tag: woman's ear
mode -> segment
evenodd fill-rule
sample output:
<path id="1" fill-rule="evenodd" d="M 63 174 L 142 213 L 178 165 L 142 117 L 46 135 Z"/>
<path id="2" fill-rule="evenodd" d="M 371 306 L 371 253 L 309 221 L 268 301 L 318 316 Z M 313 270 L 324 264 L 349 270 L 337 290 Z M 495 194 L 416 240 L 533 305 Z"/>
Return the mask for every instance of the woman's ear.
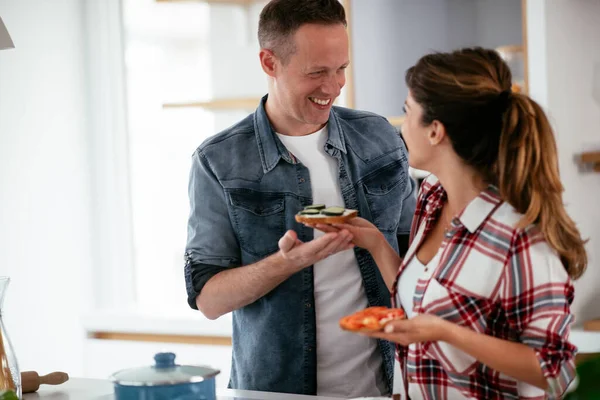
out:
<path id="1" fill-rule="evenodd" d="M 445 127 L 439 120 L 434 120 L 431 124 L 429 128 L 428 137 L 429 142 L 431 146 L 436 146 L 443 142 L 443 141 L 446 136 L 446 132 Z"/>

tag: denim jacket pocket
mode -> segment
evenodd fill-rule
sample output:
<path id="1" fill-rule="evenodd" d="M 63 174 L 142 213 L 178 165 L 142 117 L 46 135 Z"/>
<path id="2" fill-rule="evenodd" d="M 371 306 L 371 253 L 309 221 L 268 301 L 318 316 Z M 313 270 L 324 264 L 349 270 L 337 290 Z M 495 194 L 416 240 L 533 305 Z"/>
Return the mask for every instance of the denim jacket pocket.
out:
<path id="1" fill-rule="evenodd" d="M 404 188 L 407 181 L 406 174 L 403 170 L 401 161 L 396 161 L 385 166 L 366 177 L 363 182 L 363 186 L 368 207 L 372 217 L 372 221 L 381 231 L 396 231 L 402 210 Z"/>
<path id="2" fill-rule="evenodd" d="M 247 189 L 229 189 L 228 192 L 235 231 L 240 243 L 242 250 L 256 257 L 263 258 L 278 250 L 278 241 L 285 232 L 285 195 L 279 193 L 263 192 Z"/>

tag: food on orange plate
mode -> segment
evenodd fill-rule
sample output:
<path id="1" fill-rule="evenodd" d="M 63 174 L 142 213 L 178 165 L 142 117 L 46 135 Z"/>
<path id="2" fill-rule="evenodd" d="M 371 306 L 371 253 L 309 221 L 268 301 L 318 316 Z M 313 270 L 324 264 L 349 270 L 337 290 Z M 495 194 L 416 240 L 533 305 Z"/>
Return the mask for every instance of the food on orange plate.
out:
<path id="1" fill-rule="evenodd" d="M 358 211 L 337 206 L 327 207 L 323 204 L 315 204 L 307 206 L 302 210 L 296 214 L 295 218 L 297 222 L 307 224 L 327 224 L 344 223 L 358 215 Z"/>
<path id="2" fill-rule="evenodd" d="M 357 332 L 374 332 L 381 331 L 385 325 L 387 323 L 393 320 L 403 319 L 405 318 L 405 314 L 403 310 L 398 308 L 377 307 L 369 307 L 365 309 L 344 317 L 340 319 L 339 323 L 341 328 L 348 331 Z"/>

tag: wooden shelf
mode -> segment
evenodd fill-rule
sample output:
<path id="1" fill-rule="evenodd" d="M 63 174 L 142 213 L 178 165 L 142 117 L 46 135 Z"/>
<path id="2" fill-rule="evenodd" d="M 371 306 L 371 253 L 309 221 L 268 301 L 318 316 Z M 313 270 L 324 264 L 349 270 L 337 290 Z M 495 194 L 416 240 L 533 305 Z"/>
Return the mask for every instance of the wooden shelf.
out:
<path id="1" fill-rule="evenodd" d="M 388 121 L 395 127 L 400 128 L 405 119 L 405 116 L 390 116 L 392 117 L 387 117 Z"/>
<path id="2" fill-rule="evenodd" d="M 595 172 L 600 172 L 600 151 L 596 151 L 594 152 L 585 152 L 580 155 L 580 162 L 583 163 L 588 164 L 592 164 L 592 167 Z"/>
<path id="3" fill-rule="evenodd" d="M 208 345 L 223 346 L 232 346 L 232 341 L 231 337 L 211 336 L 197 336 L 187 335 L 165 334 L 131 333 L 123 332 L 93 332 L 89 334 L 90 338 L 105 340 L 132 341 L 141 342 L 175 343 Z"/>
<path id="4" fill-rule="evenodd" d="M 585 331 L 589 331 L 600 332 L 600 319 L 596 319 L 592 320 L 589 320 L 584 322 L 584 329 Z"/>
<path id="5" fill-rule="evenodd" d="M 186 3 L 195 2 L 200 2 L 212 4 L 221 4 L 244 5 L 249 5 L 260 2 L 262 0 L 154 0 L 158 3 L 181 3 L 188 2 Z"/>
<path id="6" fill-rule="evenodd" d="M 254 110 L 259 105 L 261 98 L 231 98 L 229 99 L 219 99 L 208 101 L 173 103 L 163 104 L 163 108 L 203 108 L 215 111 L 218 110 Z"/>

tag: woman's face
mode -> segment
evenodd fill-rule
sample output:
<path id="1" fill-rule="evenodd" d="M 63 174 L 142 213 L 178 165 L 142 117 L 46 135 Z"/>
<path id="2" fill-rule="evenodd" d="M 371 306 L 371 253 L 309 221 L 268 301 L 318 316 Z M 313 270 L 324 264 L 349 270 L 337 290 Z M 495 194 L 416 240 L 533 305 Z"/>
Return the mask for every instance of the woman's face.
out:
<path id="1" fill-rule="evenodd" d="M 404 104 L 405 119 L 402 125 L 401 131 L 407 146 L 409 155 L 409 165 L 414 168 L 429 171 L 428 165 L 431 164 L 433 155 L 433 148 L 428 137 L 431 130 L 431 126 L 422 124 L 423 109 L 413 98 L 410 90 Z"/>

